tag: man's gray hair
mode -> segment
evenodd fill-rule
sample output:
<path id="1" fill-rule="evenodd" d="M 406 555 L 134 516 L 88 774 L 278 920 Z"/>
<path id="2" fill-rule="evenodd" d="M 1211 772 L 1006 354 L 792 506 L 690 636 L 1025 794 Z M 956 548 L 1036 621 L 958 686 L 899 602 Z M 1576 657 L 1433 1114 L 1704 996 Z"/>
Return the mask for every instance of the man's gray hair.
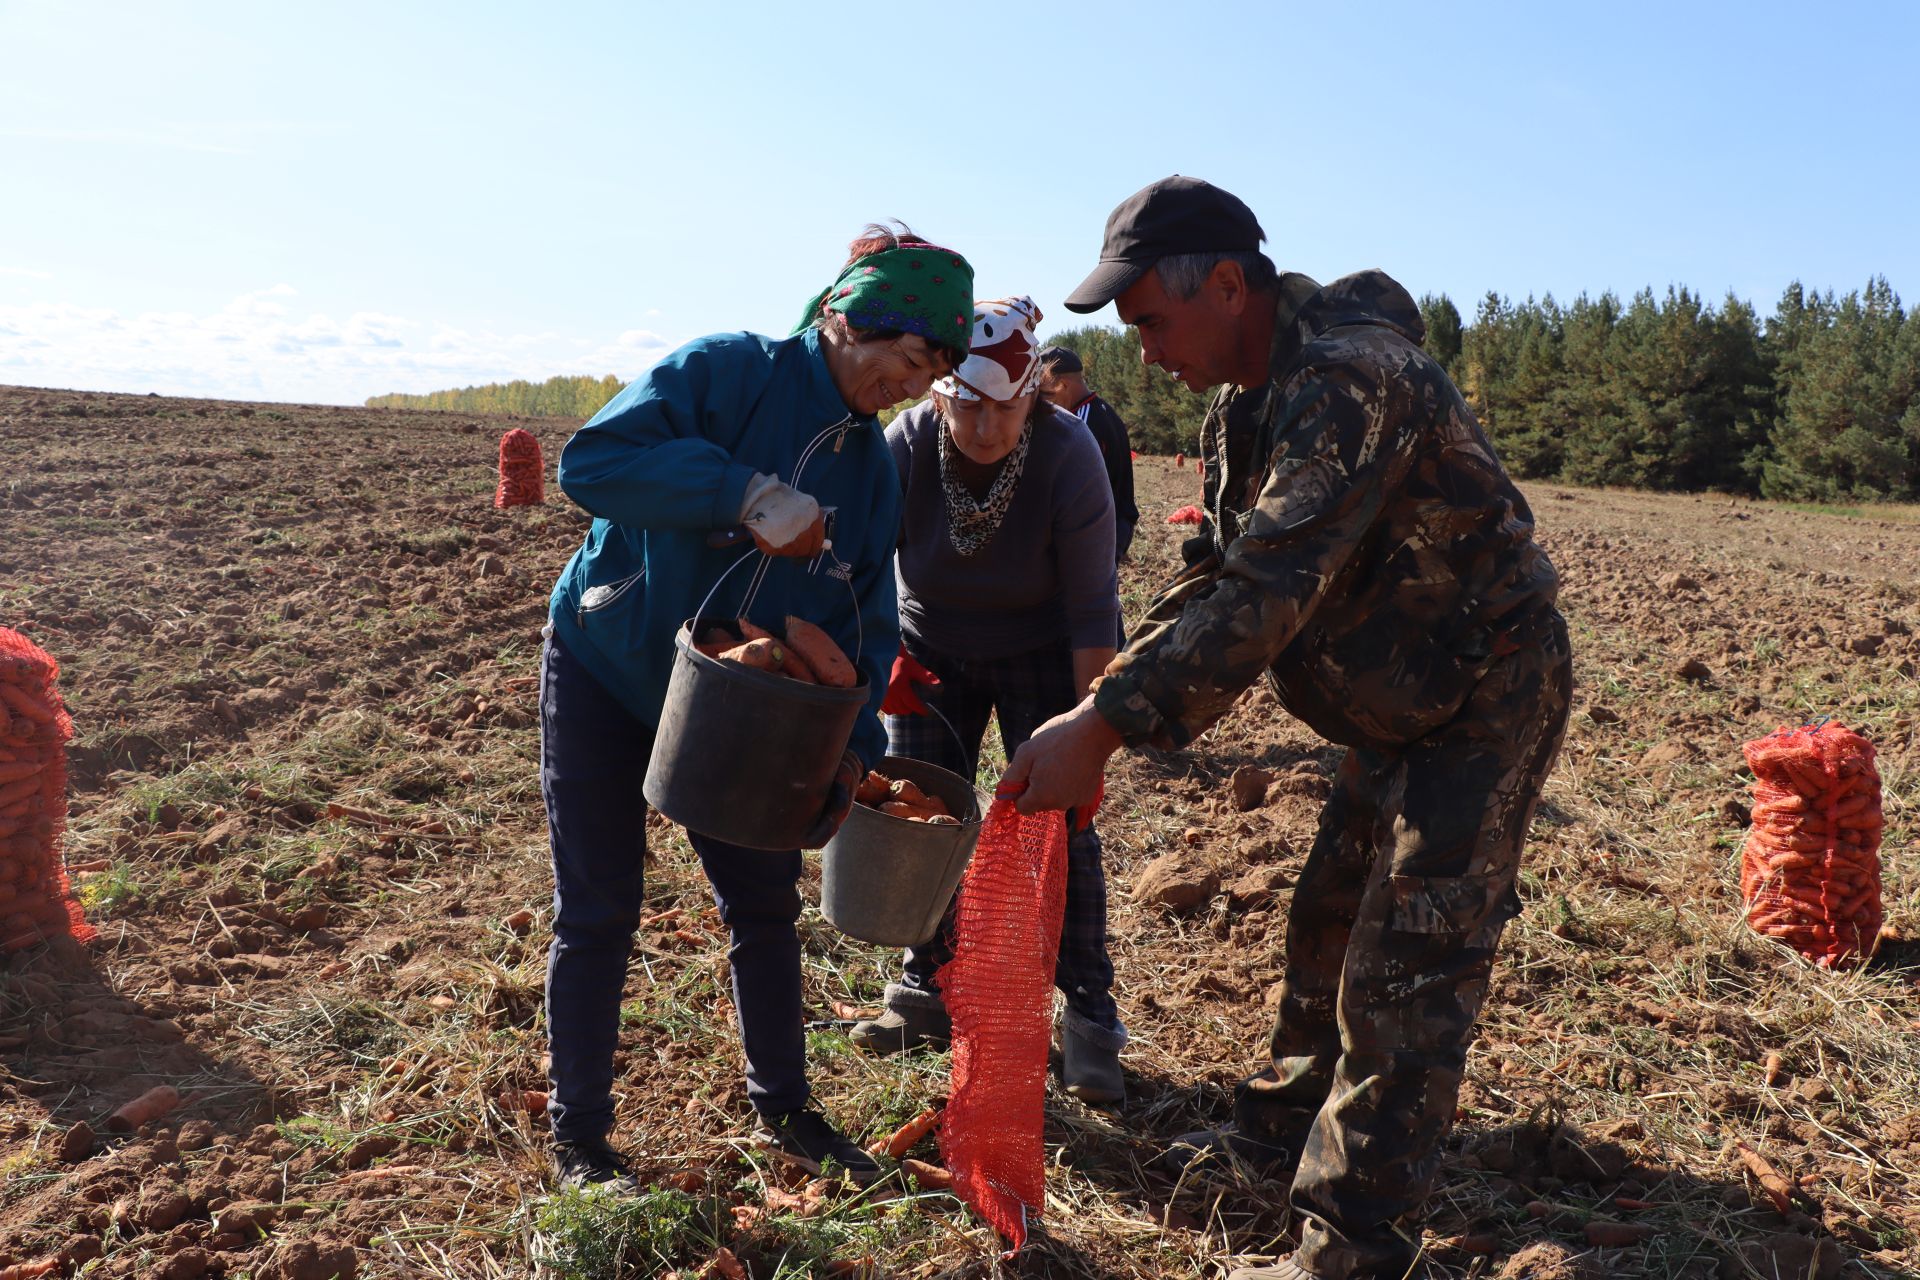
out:
<path id="1" fill-rule="evenodd" d="M 1239 264 L 1250 290 L 1267 291 L 1277 287 L 1278 274 L 1274 265 L 1262 252 L 1254 251 L 1210 252 L 1168 255 L 1157 260 L 1154 266 L 1162 285 L 1171 296 L 1183 301 L 1193 298 L 1220 262 L 1229 261 Z"/>

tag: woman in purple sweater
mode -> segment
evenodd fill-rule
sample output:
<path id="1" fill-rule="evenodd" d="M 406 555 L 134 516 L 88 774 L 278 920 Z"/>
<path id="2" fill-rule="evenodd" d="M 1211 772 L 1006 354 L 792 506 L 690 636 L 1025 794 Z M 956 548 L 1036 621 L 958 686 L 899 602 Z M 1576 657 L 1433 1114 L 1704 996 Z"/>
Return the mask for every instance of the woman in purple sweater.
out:
<path id="1" fill-rule="evenodd" d="M 1076 706 L 1113 656 L 1119 617 L 1112 496 L 1099 448 L 1082 422 L 1040 400 L 1035 328 L 1042 316 L 1029 298 L 1017 297 L 976 304 L 970 358 L 885 430 L 902 485 L 902 520 L 895 558 L 903 648 L 885 710 L 900 713 L 927 705 L 944 717 L 888 714 L 889 752 L 930 762 L 972 779 L 989 717 L 995 715 L 1009 756 L 1041 723 Z M 1111 994 L 1113 971 L 1106 944 L 1106 891 L 1099 838 L 1091 823 L 1069 837 L 1066 907 L 1055 980 L 1067 999 L 1062 1025 L 1063 1075 L 1068 1092 L 1091 1104 L 1113 1106 L 1125 1096 L 1118 1054 L 1127 1039 Z M 886 1054 L 947 1041 L 952 1028 L 933 975 L 951 955 L 951 915 L 933 942 L 907 950 L 902 980 L 887 987 L 884 1013 L 851 1029 L 856 1045 Z"/>

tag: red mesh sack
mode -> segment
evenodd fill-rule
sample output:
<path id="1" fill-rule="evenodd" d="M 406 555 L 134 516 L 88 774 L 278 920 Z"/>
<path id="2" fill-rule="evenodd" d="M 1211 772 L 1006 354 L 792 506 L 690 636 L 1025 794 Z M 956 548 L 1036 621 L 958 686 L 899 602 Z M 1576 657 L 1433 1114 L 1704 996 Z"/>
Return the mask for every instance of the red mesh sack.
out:
<path id="1" fill-rule="evenodd" d="M 524 429 L 515 428 L 503 434 L 499 445 L 498 480 L 494 504 L 498 508 L 544 503 L 543 459 L 538 439 Z"/>
<path id="2" fill-rule="evenodd" d="M 71 722 L 56 687 L 58 668 L 52 657 L 17 631 L 0 627 L 0 952 L 13 952 L 63 933 L 84 941 L 94 935 L 73 897 L 59 851 L 66 811 L 66 765 L 64 744 L 71 735 Z"/>
<path id="3" fill-rule="evenodd" d="M 1881 873 L 1878 852 L 1882 834 L 1881 786 L 1870 741 L 1842 725 L 1830 722 L 1816 727 L 1781 730 L 1743 746 L 1755 779 L 1752 821 L 1741 862 L 1741 890 L 1748 924 L 1759 934 L 1781 941 L 1822 966 L 1838 966 L 1861 961 L 1873 954 L 1882 922 Z"/>
<path id="4" fill-rule="evenodd" d="M 954 1175 L 954 1191 L 1018 1250 L 1025 1243 L 1027 1222 L 1044 1207 L 1043 1105 L 1052 1022 L 1054 977 L 1065 901 L 1066 819 L 1058 810 L 1022 816 L 1004 796 L 993 803 L 957 897 L 955 955 L 936 975 L 953 1025 L 950 1094 L 939 1137 L 943 1160 Z"/>
<path id="5" fill-rule="evenodd" d="M 1188 505 L 1178 509 L 1167 518 L 1167 524 L 1201 524 L 1204 519 L 1204 513 L 1198 506 Z"/>

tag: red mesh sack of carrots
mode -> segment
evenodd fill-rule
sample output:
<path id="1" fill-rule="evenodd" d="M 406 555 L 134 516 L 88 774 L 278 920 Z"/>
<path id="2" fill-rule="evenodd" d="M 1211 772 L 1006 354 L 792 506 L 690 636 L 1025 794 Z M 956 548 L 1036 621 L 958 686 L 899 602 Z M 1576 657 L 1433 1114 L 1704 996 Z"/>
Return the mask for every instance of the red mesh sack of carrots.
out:
<path id="1" fill-rule="evenodd" d="M 499 445 L 498 478 L 495 500 L 496 508 L 544 503 L 543 458 L 538 440 L 524 429 L 514 428 L 503 434 Z"/>
<path id="2" fill-rule="evenodd" d="M 1841 724 L 1830 722 L 1819 726 L 1779 730 L 1742 748 L 1755 778 L 1752 820 L 1741 863 L 1741 890 L 1748 924 L 1759 934 L 1781 941 L 1822 966 L 1843 966 L 1871 956 L 1882 924 L 1881 873 L 1878 853 L 1882 834 L 1881 786 L 1871 742 Z"/>
<path id="3" fill-rule="evenodd" d="M 94 936 L 71 892 L 59 849 L 66 811 L 66 744 L 72 726 L 56 687 L 58 668 L 51 656 L 16 631 L 0 627 L 0 952 L 13 952 L 63 933 L 84 941 Z"/>
<path id="4" fill-rule="evenodd" d="M 1043 1106 L 1052 1022 L 1054 976 L 1065 902 L 1066 828 L 1062 812 L 1021 815 L 1004 796 L 993 803 L 957 898 L 955 954 L 937 976 L 953 1025 L 950 1098 L 941 1126 L 940 1147 L 957 1194 L 994 1227 L 1015 1252 L 1024 1245 L 1028 1220 L 1039 1216 L 1044 1204 Z"/>

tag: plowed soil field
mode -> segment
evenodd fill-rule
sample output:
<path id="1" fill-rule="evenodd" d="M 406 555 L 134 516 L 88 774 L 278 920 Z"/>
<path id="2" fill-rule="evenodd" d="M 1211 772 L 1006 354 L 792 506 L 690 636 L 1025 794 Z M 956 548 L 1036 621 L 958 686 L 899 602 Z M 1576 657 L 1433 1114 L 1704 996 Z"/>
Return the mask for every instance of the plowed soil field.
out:
<path id="1" fill-rule="evenodd" d="M 61 1275 L 279 1280 L 407 1276 L 574 1276 L 1208 1277 L 1287 1248 L 1286 1182 L 1243 1168 L 1175 1180 L 1155 1160 L 1168 1137 L 1224 1119 L 1232 1083 L 1261 1061 L 1293 885 L 1336 755 L 1256 691 L 1191 751 L 1118 757 L 1103 810 L 1131 1099 L 1111 1115 L 1049 1093 L 1049 1203 L 1030 1250 L 1012 1264 L 962 1204 L 896 1175 L 863 1196 L 784 1178 L 752 1150 L 720 926 L 684 837 L 636 807 L 649 836 L 648 903 L 622 1012 L 617 1138 L 644 1172 L 640 1199 L 551 1196 L 543 1118 L 542 986 L 551 889 L 539 787 L 536 673 L 547 589 L 587 525 L 554 488 L 542 508 L 492 509 L 498 436 L 524 425 L 554 460 L 574 423 L 0 388 L 0 617 L 54 653 L 76 729 L 66 854 L 99 940 L 0 958 L 0 1267 L 49 1258 Z M 1536 825 L 1522 888 L 1428 1215 L 1422 1266 L 1440 1277 L 1898 1276 L 1920 1274 L 1920 803 L 1920 521 L 1910 512 L 1821 513 L 1706 497 L 1625 494 L 1529 486 L 1575 638 L 1579 689 L 1569 740 Z M 1824 972 L 1743 930 L 1734 886 L 1749 798 L 1739 745 L 1779 725 L 1838 717 L 1876 741 L 1886 788 L 1886 942 L 1865 970 Z M 827 1111 L 864 1138 L 886 1133 L 945 1092 L 945 1055 L 874 1061 L 846 1041 L 844 1021 L 874 1008 L 896 957 L 839 935 L 810 909 L 802 921 L 814 1086 Z M 1174 567 L 1181 531 L 1163 518 L 1198 494 L 1192 470 L 1147 457 L 1138 463 L 1145 522 L 1122 580 L 1131 609 Z M 162 1082 L 184 1095 L 172 1114 L 127 1136 L 104 1131 L 112 1108 Z"/>

